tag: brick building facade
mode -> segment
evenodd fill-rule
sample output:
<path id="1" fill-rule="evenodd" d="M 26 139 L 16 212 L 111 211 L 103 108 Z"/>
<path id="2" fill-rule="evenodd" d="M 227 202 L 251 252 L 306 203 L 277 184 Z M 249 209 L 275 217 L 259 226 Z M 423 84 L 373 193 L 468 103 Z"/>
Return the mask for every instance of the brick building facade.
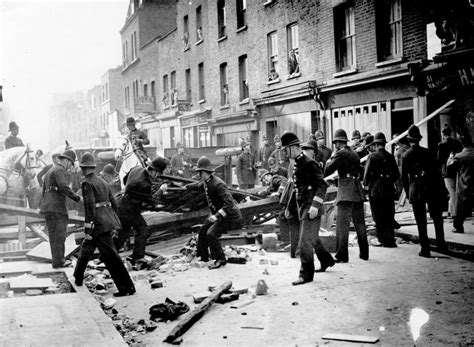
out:
<path id="1" fill-rule="evenodd" d="M 421 1 L 395 0 L 300 0 L 268 0 L 168 1 L 160 0 L 132 1 L 126 23 L 121 32 L 124 63 L 122 74 L 124 82 L 123 91 L 126 113 L 137 117 L 159 151 L 176 146 L 177 141 L 183 141 L 187 147 L 236 146 L 240 138 L 250 137 L 256 147 L 264 132 L 271 138 L 287 130 L 295 131 L 301 139 L 318 129 L 325 130 L 329 141 L 334 129 L 342 127 L 350 134 L 353 129 L 372 132 L 383 131 L 389 139 L 393 134 L 401 132 L 439 106 L 434 99 L 430 105 L 426 96 L 418 95 L 410 74 L 409 64 L 427 59 L 426 12 Z M 429 126 L 425 125 L 420 128 L 425 134 Z M 154 17 L 161 26 L 152 25 Z"/>

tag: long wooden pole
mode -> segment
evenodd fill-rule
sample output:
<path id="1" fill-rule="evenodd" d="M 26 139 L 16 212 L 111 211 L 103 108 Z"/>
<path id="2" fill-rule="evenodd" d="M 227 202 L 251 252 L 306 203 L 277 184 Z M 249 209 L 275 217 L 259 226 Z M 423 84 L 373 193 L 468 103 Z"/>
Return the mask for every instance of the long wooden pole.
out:
<path id="1" fill-rule="evenodd" d="M 177 338 L 185 333 L 195 322 L 199 320 L 215 301 L 225 292 L 229 290 L 232 286 L 232 281 L 226 281 L 220 286 L 208 297 L 192 311 L 187 314 L 184 318 L 168 335 L 163 342 L 171 343 Z"/>
<path id="2" fill-rule="evenodd" d="M 455 99 L 452 99 L 433 112 L 432 113 L 415 124 L 417 126 L 419 126 L 427 122 L 436 116 L 443 110 L 455 102 Z M 408 129 L 387 143 L 386 146 L 390 146 L 395 143 L 408 134 Z M 324 180 L 330 180 L 334 179 L 338 176 L 337 172 L 336 172 L 324 178 L 326 179 Z M 361 163 L 363 163 L 367 160 L 368 156 L 367 154 L 366 156 L 360 159 Z"/>

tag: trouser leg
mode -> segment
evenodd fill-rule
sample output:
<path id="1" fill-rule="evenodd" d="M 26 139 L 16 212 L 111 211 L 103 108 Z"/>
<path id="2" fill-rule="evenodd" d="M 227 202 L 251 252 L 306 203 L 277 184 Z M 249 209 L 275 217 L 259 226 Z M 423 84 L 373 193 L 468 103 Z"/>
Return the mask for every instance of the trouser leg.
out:
<path id="1" fill-rule="evenodd" d="M 130 277 L 128 272 L 125 267 L 122 260 L 119 255 L 113 243 L 110 233 L 103 233 L 96 237 L 97 241 L 97 245 L 104 263 L 111 276 L 114 281 L 116 286 L 119 291 L 126 291 L 134 287 L 133 283 Z"/>
<path id="2" fill-rule="evenodd" d="M 209 259 L 209 255 L 207 235 L 207 230 L 210 228 L 211 224 L 207 223 L 204 223 L 200 229 L 198 236 L 197 247 L 197 256 L 200 257 L 201 261 L 207 262 Z"/>
<path id="3" fill-rule="evenodd" d="M 321 217 L 318 217 L 310 220 L 312 230 L 315 232 L 314 237 L 314 242 L 313 246 L 317 257 L 320 263 L 321 267 L 330 266 L 334 265 L 334 260 L 332 256 L 329 252 L 325 247 L 319 234 L 321 223 Z"/>
<path id="4" fill-rule="evenodd" d="M 308 218 L 306 213 L 306 215 L 300 222 L 300 255 L 301 265 L 299 275 L 299 277 L 307 281 L 312 281 L 314 276 L 315 267 L 314 266 L 314 251 L 315 237 L 316 231 L 314 227 L 314 223 Z"/>
<path id="5" fill-rule="evenodd" d="M 53 268 L 61 267 L 64 263 L 65 259 L 64 257 L 65 253 L 65 235 L 67 227 L 67 217 L 68 216 L 56 213 L 52 213 L 50 214 L 46 214 L 45 219 L 47 219 L 47 223 L 49 235 L 49 239 L 51 251 L 52 259 L 52 264 Z"/>
<path id="6" fill-rule="evenodd" d="M 141 215 L 140 215 L 138 219 L 134 225 L 135 233 L 134 241 L 133 258 L 136 259 L 140 259 L 145 257 L 146 241 L 148 237 L 148 229 L 145 221 Z"/>
<path id="7" fill-rule="evenodd" d="M 96 238 L 95 237 L 91 240 L 84 239 L 81 245 L 80 253 L 78 258 L 74 272 L 74 276 L 76 279 L 76 281 L 82 282 L 85 270 L 89 261 L 92 257 L 97 246 Z"/>
<path id="8" fill-rule="evenodd" d="M 207 240 L 211 252 L 215 257 L 216 260 L 220 260 L 224 261 L 226 260 L 225 255 L 220 243 L 219 238 L 221 234 L 227 231 L 227 223 L 222 220 L 213 223 L 207 231 Z"/>
<path id="9" fill-rule="evenodd" d="M 279 220 L 280 228 L 280 241 L 285 242 L 290 242 L 290 229 L 288 220 L 286 219 L 284 215 L 284 211 L 281 211 L 278 216 Z"/>
<path id="10" fill-rule="evenodd" d="M 437 246 L 442 248 L 447 246 L 446 245 L 444 234 L 444 225 L 442 213 L 442 208 L 439 202 L 433 200 L 429 200 L 428 203 L 429 212 L 434 224 L 436 239 Z"/>
<path id="11" fill-rule="evenodd" d="M 367 232 L 365 223 L 364 212 L 364 201 L 353 203 L 352 212 L 352 219 L 354 226 L 356 230 L 359 248 L 359 253 L 360 251 L 359 257 L 364 260 L 368 260 L 369 256 L 369 249 L 367 237 Z M 392 223 L 393 219 L 388 222 Z"/>
<path id="12" fill-rule="evenodd" d="M 423 201 L 419 202 L 414 202 L 412 205 L 414 215 L 418 230 L 419 236 L 419 240 L 422 252 L 429 253 L 430 249 L 429 241 L 427 233 L 427 226 L 426 207 L 426 203 Z"/>
<path id="13" fill-rule="evenodd" d="M 381 207 L 382 206 L 378 205 L 379 201 L 378 199 L 374 198 L 371 197 L 369 201 L 371 209 L 372 217 L 374 221 L 376 228 L 376 234 L 377 238 L 380 243 L 384 244 L 384 231 L 382 226 L 383 224 L 381 217 L 382 217 L 382 212 Z"/>
<path id="14" fill-rule="evenodd" d="M 444 179 L 445 185 L 449 193 L 448 212 L 449 213 L 453 216 L 455 215 L 456 211 L 456 179 L 452 178 L 445 177 Z"/>
<path id="15" fill-rule="evenodd" d="M 300 235 L 300 223 L 296 216 L 292 216 L 288 221 L 290 233 L 290 255 L 293 259 L 294 258 L 296 257 L 296 253 L 299 245 Z"/>
<path id="16" fill-rule="evenodd" d="M 349 234 L 350 220 L 352 212 L 352 203 L 348 202 L 339 202 L 336 207 L 336 254 L 335 256 L 337 260 L 342 261 L 349 261 L 348 248 L 348 240 Z"/>

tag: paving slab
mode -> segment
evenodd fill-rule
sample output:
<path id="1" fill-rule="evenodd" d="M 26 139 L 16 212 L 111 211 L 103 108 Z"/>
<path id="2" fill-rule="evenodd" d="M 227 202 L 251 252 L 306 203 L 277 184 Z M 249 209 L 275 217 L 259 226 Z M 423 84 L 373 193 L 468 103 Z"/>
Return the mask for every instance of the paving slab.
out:
<path id="1" fill-rule="evenodd" d="M 26 254 L 27 258 L 31 259 L 40 260 L 52 261 L 51 251 L 49 242 L 44 241 L 30 251 Z M 67 257 L 75 251 L 79 247 L 76 243 L 74 234 L 71 234 L 66 238 L 65 243 L 65 257 Z"/>
<path id="2" fill-rule="evenodd" d="M 0 346 L 126 346 L 122 338 L 113 326 L 110 319 L 105 315 L 96 301 L 90 295 L 86 297 L 73 293 L 50 295 L 38 297 L 27 297 L 4 299 L 0 299 Z"/>
<path id="3" fill-rule="evenodd" d="M 54 271 L 55 272 L 59 270 L 52 268 L 52 264 L 43 262 L 33 261 L 16 261 L 14 262 L 6 262 L 0 263 L 0 276 L 12 276 L 16 274 L 31 273 L 41 273 L 50 272 Z"/>

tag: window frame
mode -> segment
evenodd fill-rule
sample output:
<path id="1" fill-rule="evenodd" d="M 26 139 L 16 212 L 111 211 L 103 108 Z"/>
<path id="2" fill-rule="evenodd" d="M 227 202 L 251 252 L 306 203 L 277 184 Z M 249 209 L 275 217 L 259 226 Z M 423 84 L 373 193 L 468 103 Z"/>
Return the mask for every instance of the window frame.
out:
<path id="1" fill-rule="evenodd" d="M 228 66 L 227 62 L 226 62 L 219 64 L 219 74 L 220 90 L 220 94 L 221 98 L 220 103 L 221 107 L 224 107 L 229 105 L 229 90 L 227 74 L 227 66 Z M 227 89 L 227 93 L 224 92 L 225 87 Z"/>
<path id="2" fill-rule="evenodd" d="M 295 75 L 300 73 L 299 58 L 299 29 L 298 22 L 294 22 L 287 26 L 287 45 L 288 51 L 287 55 L 288 67 L 287 65 L 289 75 Z M 290 57 L 290 53 L 292 50 L 295 52 L 297 64 L 297 68 L 295 71 L 291 71 Z"/>
<path id="3" fill-rule="evenodd" d="M 236 8 L 237 26 L 237 30 L 248 27 L 247 26 L 246 9 L 247 6 L 246 1 L 247 0 L 236 0 Z"/>
<path id="4" fill-rule="evenodd" d="M 356 44 L 355 40 L 356 36 L 355 29 L 355 17 L 354 4 L 348 5 L 341 5 L 335 8 L 335 34 L 337 71 L 340 72 L 355 69 L 357 64 L 356 53 Z"/>
<path id="5" fill-rule="evenodd" d="M 269 81 L 279 80 L 278 53 L 278 38 L 277 31 L 273 31 L 267 34 L 267 51 L 268 71 Z"/>
<path id="6" fill-rule="evenodd" d="M 226 37 L 226 9 L 225 0 L 218 0 L 217 4 L 217 8 L 218 28 L 218 39 L 220 39 Z"/>
<path id="7" fill-rule="evenodd" d="M 196 9 L 196 43 L 204 41 L 203 40 L 203 39 L 202 32 L 203 34 L 202 27 L 202 7 L 200 4 Z M 199 35 L 199 30 L 201 30 L 201 35 Z"/>
<path id="8" fill-rule="evenodd" d="M 192 82 L 191 69 L 189 68 L 185 70 L 185 75 L 186 93 L 186 98 L 191 104 L 192 100 Z"/>
<path id="9" fill-rule="evenodd" d="M 247 54 L 243 55 L 238 58 L 239 78 L 239 91 L 240 101 L 244 101 L 249 99 L 249 90 L 247 76 Z"/>
<path id="10" fill-rule="evenodd" d="M 198 64 L 198 75 L 199 95 L 199 101 L 201 101 L 205 100 L 205 79 L 204 62 L 202 62 Z"/>

